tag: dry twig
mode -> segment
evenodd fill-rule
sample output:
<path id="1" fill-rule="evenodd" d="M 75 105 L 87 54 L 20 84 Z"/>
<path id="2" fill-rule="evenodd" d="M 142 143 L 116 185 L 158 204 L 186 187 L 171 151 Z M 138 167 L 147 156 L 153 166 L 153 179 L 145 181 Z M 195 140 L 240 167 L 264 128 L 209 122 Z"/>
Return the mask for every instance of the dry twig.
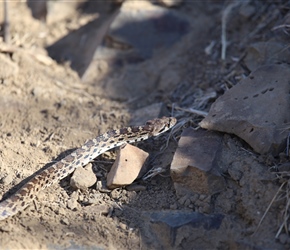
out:
<path id="1" fill-rule="evenodd" d="M 271 201 L 263 215 L 256 229 L 253 234 L 254 235 L 258 230 L 264 219 L 267 214 L 273 203 L 276 199 L 279 193 L 282 189 L 284 185 L 287 182 L 283 182 L 285 183 L 282 183 L 280 187 Z"/>

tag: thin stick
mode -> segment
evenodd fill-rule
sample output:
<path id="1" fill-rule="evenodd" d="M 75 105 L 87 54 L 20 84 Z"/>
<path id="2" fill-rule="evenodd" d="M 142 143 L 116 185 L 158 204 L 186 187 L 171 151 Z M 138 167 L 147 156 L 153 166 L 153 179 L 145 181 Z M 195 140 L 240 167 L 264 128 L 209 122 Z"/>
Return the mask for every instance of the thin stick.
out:
<path id="1" fill-rule="evenodd" d="M 290 137 L 290 133 L 288 133 L 287 141 L 286 152 L 287 157 L 289 157 L 289 143 Z"/>
<path id="2" fill-rule="evenodd" d="M 282 223 L 279 228 L 277 234 L 275 235 L 275 239 L 277 239 L 281 232 L 283 228 L 284 224 L 285 223 Z M 289 217 L 289 213 L 286 218 L 287 221 Z"/>
<path id="3" fill-rule="evenodd" d="M 288 236 L 289 231 L 288 233 L 288 229 L 287 224 L 286 224 L 289 217 L 289 212 L 287 215 L 287 212 L 289 208 L 290 203 L 289 194 L 289 181 L 288 183 L 288 187 L 286 188 L 287 196 L 286 194 L 287 203 L 285 207 L 285 218 L 283 223 L 281 224 L 284 224 L 285 228 L 285 230 Z"/>
<path id="4" fill-rule="evenodd" d="M 284 214 L 285 212 L 285 217 L 278 230 L 276 235 L 275 236 L 276 240 L 278 238 L 283 228 L 284 227 L 287 234 L 288 234 L 288 229 L 286 223 L 289 217 L 289 213 L 287 214 L 288 209 L 290 204 L 289 203 L 289 194 L 288 190 L 290 189 L 288 189 L 289 187 L 289 183 L 288 183 L 288 188 L 286 190 L 287 194 L 286 197 L 287 201 L 287 205 L 286 203 Z"/>
<path id="5" fill-rule="evenodd" d="M 279 25 L 272 28 L 271 30 L 274 31 L 278 29 L 285 28 L 290 28 L 290 25 L 288 24 L 281 24 L 283 25 Z"/>
<path id="6" fill-rule="evenodd" d="M 254 235 L 258 230 L 265 217 L 273 203 L 278 195 L 282 188 L 286 182 L 284 182 L 280 187 L 271 201 L 262 217 L 256 229 L 253 234 Z"/>
<path id="7" fill-rule="evenodd" d="M 208 112 L 201 111 L 196 109 L 191 108 L 185 109 L 187 108 L 174 107 L 174 109 L 183 111 L 199 115 L 205 117 L 208 115 Z"/>

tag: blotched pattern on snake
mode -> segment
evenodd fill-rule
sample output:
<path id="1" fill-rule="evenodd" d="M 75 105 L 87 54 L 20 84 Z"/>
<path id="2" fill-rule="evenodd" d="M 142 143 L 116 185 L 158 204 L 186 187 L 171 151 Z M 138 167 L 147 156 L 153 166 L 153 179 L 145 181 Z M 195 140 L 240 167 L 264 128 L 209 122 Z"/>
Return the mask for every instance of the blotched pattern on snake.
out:
<path id="1" fill-rule="evenodd" d="M 152 136 L 156 136 L 168 130 L 175 125 L 176 121 L 175 117 L 163 117 L 148 121 L 144 126 L 136 126 L 110 131 L 95 138 L 87 141 L 84 145 L 73 152 L 60 161 L 47 168 L 36 175 L 25 184 L 13 195 L 0 203 L 0 220 L 1 220 L 14 215 L 28 206 L 35 198 L 39 191 L 57 182 L 70 174 L 78 167 L 83 167 L 95 158 L 106 151 L 124 144 L 145 140 Z"/>

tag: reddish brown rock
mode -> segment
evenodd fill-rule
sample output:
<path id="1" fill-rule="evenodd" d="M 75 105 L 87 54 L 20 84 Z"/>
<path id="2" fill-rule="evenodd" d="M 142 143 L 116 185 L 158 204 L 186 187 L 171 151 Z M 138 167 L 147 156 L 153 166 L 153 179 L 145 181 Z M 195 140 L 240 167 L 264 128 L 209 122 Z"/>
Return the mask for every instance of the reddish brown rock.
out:
<path id="1" fill-rule="evenodd" d="M 118 153 L 116 160 L 107 176 L 107 186 L 111 189 L 121 186 L 129 185 L 137 178 L 149 154 L 146 152 L 134 146 L 128 144 L 121 148 Z"/>
<path id="2" fill-rule="evenodd" d="M 178 144 L 178 147 L 173 158 L 170 171 L 177 194 L 180 196 L 197 193 L 210 195 L 219 192 L 224 189 L 224 179 L 220 176 L 216 162 L 216 158 L 222 143 L 222 138 L 219 134 L 208 131 L 202 130 L 195 131 L 193 128 L 186 128 L 182 134 Z"/>

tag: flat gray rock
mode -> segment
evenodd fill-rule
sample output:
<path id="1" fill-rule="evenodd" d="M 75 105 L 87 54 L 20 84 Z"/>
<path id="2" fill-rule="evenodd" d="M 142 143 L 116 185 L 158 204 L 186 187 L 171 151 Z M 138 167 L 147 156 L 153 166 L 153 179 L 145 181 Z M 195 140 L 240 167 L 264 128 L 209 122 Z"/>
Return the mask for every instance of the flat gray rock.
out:
<path id="1" fill-rule="evenodd" d="M 147 232 L 147 234 L 151 234 L 151 239 L 154 239 L 154 243 L 152 243 L 151 249 L 213 249 L 213 246 L 223 239 L 222 232 L 223 223 L 225 216 L 221 214 L 216 214 L 207 215 L 187 210 L 165 210 L 161 211 L 156 211 L 143 213 L 142 219 L 144 220 L 143 227 Z M 203 242 L 198 246 L 201 248 L 194 248 L 194 242 Z"/>
<path id="2" fill-rule="evenodd" d="M 255 151 L 262 154 L 269 153 L 276 155 L 285 149 L 285 144 L 288 133 L 290 118 L 289 106 L 290 102 L 289 94 L 290 92 L 290 68 L 286 65 L 267 65 L 259 68 L 253 72 L 246 78 L 226 92 L 223 96 L 219 97 L 212 106 L 207 117 L 200 122 L 200 126 L 205 129 L 219 131 L 234 134 L 246 141 Z"/>

